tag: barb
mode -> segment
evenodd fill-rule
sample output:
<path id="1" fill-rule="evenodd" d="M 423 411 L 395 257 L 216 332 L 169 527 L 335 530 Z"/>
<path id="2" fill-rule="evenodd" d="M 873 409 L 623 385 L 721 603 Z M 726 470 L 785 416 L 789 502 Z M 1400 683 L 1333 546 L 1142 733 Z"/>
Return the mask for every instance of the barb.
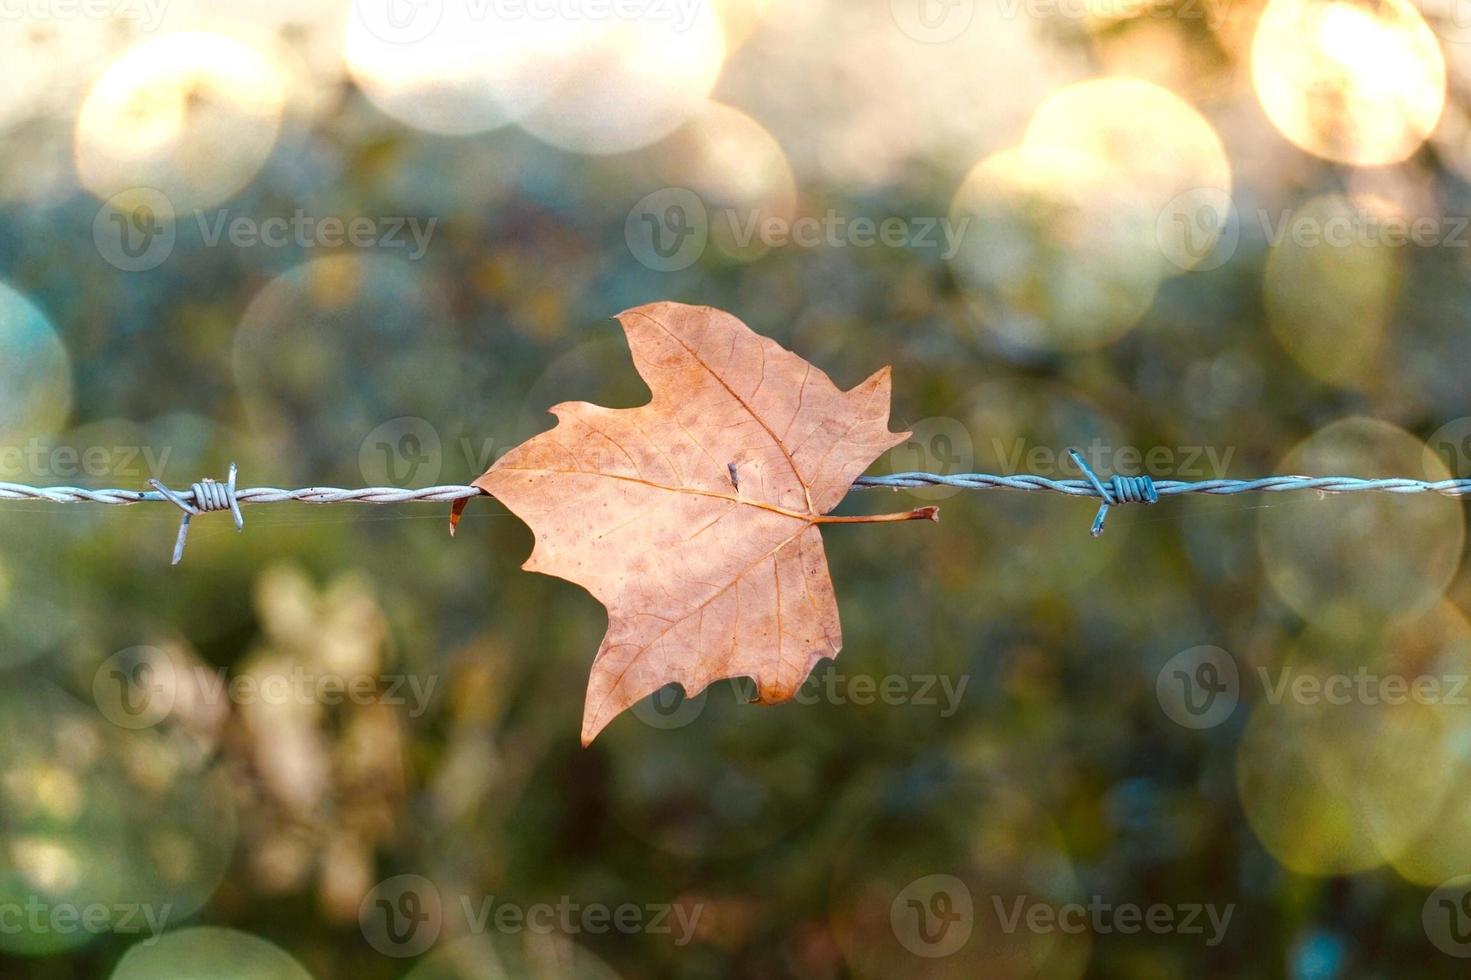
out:
<path id="1" fill-rule="evenodd" d="M 1009 476 L 980 473 L 945 475 L 917 471 L 858 478 L 853 490 L 884 489 L 898 490 L 940 485 L 967 490 L 1002 489 L 1051 492 L 1069 496 L 1099 499 L 1102 503 L 1091 532 L 1100 535 L 1108 508 L 1127 503 L 1153 504 L 1163 497 L 1190 494 L 1222 495 L 1308 491 L 1330 494 L 1365 492 L 1400 494 L 1432 493 L 1455 497 L 1471 496 L 1471 479 L 1451 479 L 1433 482 L 1407 478 L 1312 477 L 1299 475 L 1269 476 L 1251 480 L 1221 479 L 1197 481 L 1153 480 L 1147 476 L 1114 476 L 1107 483 L 1099 478 L 1074 449 L 1069 451 L 1086 478 L 1062 480 L 1027 474 Z M 206 480 L 183 492 L 173 491 L 156 481 L 150 481 L 155 490 L 92 489 L 66 486 L 42 487 L 0 482 L 0 501 L 29 501 L 123 505 L 152 502 L 169 502 L 185 511 L 173 556 L 176 564 L 181 557 L 191 517 L 205 512 L 231 510 L 238 530 L 244 525 L 239 505 L 290 502 L 318 504 L 359 503 L 367 504 L 452 503 L 486 495 L 478 486 L 444 485 L 425 488 L 372 487 L 360 488 L 311 487 L 295 489 L 264 487 L 235 489 L 235 468 L 232 464 L 227 485 Z"/>
<path id="2" fill-rule="evenodd" d="M 182 558 L 192 517 L 210 511 L 231 510 L 237 532 L 243 531 L 243 519 L 237 497 L 237 465 L 232 462 L 229 468 L 227 482 L 223 486 L 210 477 L 192 486 L 188 501 L 156 479 L 150 479 L 148 483 L 184 512 L 179 529 L 171 564 L 178 565 Z"/>

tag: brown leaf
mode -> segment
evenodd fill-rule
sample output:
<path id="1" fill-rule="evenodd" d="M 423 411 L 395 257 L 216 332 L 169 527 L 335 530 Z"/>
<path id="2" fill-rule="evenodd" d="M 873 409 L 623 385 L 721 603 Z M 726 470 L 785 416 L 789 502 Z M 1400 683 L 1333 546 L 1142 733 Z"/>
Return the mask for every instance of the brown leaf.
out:
<path id="1" fill-rule="evenodd" d="M 609 628 L 594 661 L 581 728 L 585 746 L 619 713 L 672 680 L 693 697 L 719 678 L 753 677 L 762 703 L 789 700 L 820 659 L 836 656 L 842 646 L 838 610 L 817 524 L 934 518 L 934 509 L 874 517 L 824 518 L 877 456 L 909 436 L 888 431 L 890 372 L 886 367 L 848 392 L 840 391 L 824 373 L 725 312 L 673 303 L 656 303 L 620 315 L 635 365 L 653 393 L 649 405 L 617 410 L 575 401 L 551 407 L 559 425 L 506 454 L 475 482 L 532 526 L 537 542 L 524 568 L 567 579 L 588 589 L 609 611 Z"/>

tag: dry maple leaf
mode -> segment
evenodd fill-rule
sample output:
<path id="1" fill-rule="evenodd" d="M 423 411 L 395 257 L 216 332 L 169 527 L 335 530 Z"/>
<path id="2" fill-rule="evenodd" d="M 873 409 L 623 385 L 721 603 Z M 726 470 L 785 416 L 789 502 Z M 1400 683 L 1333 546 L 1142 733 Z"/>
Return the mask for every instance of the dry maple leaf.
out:
<path id="1" fill-rule="evenodd" d="M 693 697 L 716 680 L 749 675 L 765 704 L 790 699 L 820 659 L 836 656 L 842 646 L 838 610 L 817 525 L 934 518 L 935 508 L 871 517 L 825 518 L 874 459 L 910 434 L 889 432 L 890 374 L 887 366 L 848 392 L 840 391 L 823 372 L 723 311 L 665 302 L 620 314 L 636 368 L 653 393 L 649 405 L 615 410 L 578 401 L 551 407 L 559 423 L 504 456 L 475 482 L 529 524 L 537 542 L 524 568 L 581 584 L 608 609 L 609 626 L 592 668 L 583 716 L 582 741 L 586 746 L 617 714 L 672 681 Z"/>

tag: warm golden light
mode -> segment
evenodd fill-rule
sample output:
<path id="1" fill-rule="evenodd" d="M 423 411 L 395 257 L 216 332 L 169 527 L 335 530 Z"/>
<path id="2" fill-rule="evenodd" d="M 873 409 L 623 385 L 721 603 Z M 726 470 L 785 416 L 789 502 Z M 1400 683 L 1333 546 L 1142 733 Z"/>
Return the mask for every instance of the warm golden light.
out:
<path id="1" fill-rule="evenodd" d="M 1101 346 L 1125 334 L 1150 307 L 1159 281 L 1160 256 L 1154 244 L 1153 215 L 1146 221 L 1118 191 L 1102 161 L 1090 154 L 1068 147 L 1031 143 L 990 156 L 977 165 L 956 195 L 948 216 L 953 228 L 967 227 L 951 265 L 975 305 L 980 321 L 1014 343 L 1033 348 L 1073 350 Z"/>
<path id="2" fill-rule="evenodd" d="M 402 25 L 384 9 L 387 0 L 358 0 L 346 29 L 345 48 L 348 71 L 376 106 L 404 124 L 445 135 L 482 132 L 515 122 L 552 144 L 572 151 L 599 154 L 622 152 L 648 145 L 673 131 L 700 108 L 721 70 L 726 51 L 720 20 L 706 2 L 628 11 L 618 5 L 598 13 L 564 6 L 548 10 L 514 5 L 447 4 L 424 9 L 439 12 L 416 27 L 413 19 Z"/>
<path id="3" fill-rule="evenodd" d="M 1455 775 L 1465 770 L 1462 747 L 1468 731 L 1461 705 L 1471 660 L 1471 627 L 1455 608 L 1445 602 L 1410 620 L 1350 636 L 1311 628 L 1281 660 L 1256 665 L 1251 681 L 1262 693 L 1237 751 L 1237 774 L 1243 809 L 1256 835 L 1279 862 L 1302 874 L 1331 875 L 1359 872 L 1390 862 L 1411 879 L 1433 885 L 1465 869 L 1456 861 L 1468 852 L 1453 837 L 1465 827 Z"/>
<path id="4" fill-rule="evenodd" d="M 711 242 L 727 255 L 746 261 L 767 253 L 769 246 L 758 231 L 767 220 L 792 221 L 798 192 L 792 169 L 780 144 L 760 123 L 745 113 L 727 105 L 711 102 L 692 120 L 652 150 L 660 177 L 672 187 L 688 188 L 699 197 L 706 210 Z"/>
<path id="5" fill-rule="evenodd" d="M 1071 85 L 1045 102 L 1035 113 L 1024 137 L 1029 144 L 1065 147 L 1093 158 L 1130 221 L 1147 225 L 1157 240 L 1150 244 L 1160 254 L 1162 273 L 1177 273 L 1203 262 L 1226 227 L 1233 174 L 1220 139 L 1208 121 L 1178 96 L 1152 83 L 1128 78 L 1107 78 Z"/>
<path id="6" fill-rule="evenodd" d="M 577 152 L 599 154 L 624 152 L 646 146 L 666 136 L 700 110 L 718 78 L 725 59 L 726 44 L 720 23 L 707 4 L 699 3 L 669 17 L 648 15 L 625 19 L 613 18 L 575 22 L 550 21 L 552 48 L 542 79 L 552 96 L 521 122 L 530 132 L 559 147 Z"/>
<path id="7" fill-rule="evenodd" d="M 1272 244 L 1265 272 L 1264 303 L 1268 323 L 1281 344 L 1303 369 L 1323 380 L 1344 385 L 1366 384 L 1376 375 L 1385 332 L 1399 296 L 1410 222 L 1382 198 L 1329 196 L 1316 197 L 1292 214 L 1278 230 L 1281 238 Z"/>
<path id="8" fill-rule="evenodd" d="M 1347 636 L 1400 619 L 1420 614 L 1438 602 L 1459 564 L 1465 528 L 1461 505 L 1454 499 L 1427 494 L 1410 501 L 1391 495 L 1354 494 L 1276 502 L 1260 511 L 1258 538 L 1262 562 L 1273 589 L 1298 614 L 1318 626 Z M 1426 476 L 1433 480 L 1450 478 L 1444 463 L 1414 436 L 1387 422 L 1355 416 L 1328 425 L 1297 446 L 1275 467 L 1276 472 L 1321 476 L 1347 474 L 1369 477 Z"/>
<path id="9" fill-rule="evenodd" d="M 1376 166 L 1398 162 L 1410 156 L 1435 128 L 1446 98 L 1446 66 L 1435 36 L 1417 10 L 1405 0 L 1384 0 L 1372 6 L 1340 0 L 1271 0 L 1261 17 L 1252 46 L 1252 78 L 1263 109 L 1281 134 L 1300 148 L 1327 159 L 1360 166 Z"/>
<path id="10" fill-rule="evenodd" d="M 285 97 L 277 68 L 256 50 L 233 38 L 209 33 L 178 33 L 140 44 L 114 61 L 95 82 L 81 108 L 75 130 L 75 159 L 80 180 L 91 192 L 105 199 L 130 188 L 149 187 L 164 193 L 178 211 L 215 204 L 231 196 L 253 177 L 274 147 Z"/>

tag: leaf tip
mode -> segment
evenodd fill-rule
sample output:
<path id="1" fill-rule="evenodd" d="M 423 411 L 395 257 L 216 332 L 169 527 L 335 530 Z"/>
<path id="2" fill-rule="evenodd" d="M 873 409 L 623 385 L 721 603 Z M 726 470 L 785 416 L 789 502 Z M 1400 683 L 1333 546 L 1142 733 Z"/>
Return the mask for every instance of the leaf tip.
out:
<path id="1" fill-rule="evenodd" d="M 856 392 L 875 388 L 886 391 L 890 390 L 892 385 L 892 365 L 885 365 L 876 371 L 866 379 L 857 385 L 852 391 Z"/>
<path id="2" fill-rule="evenodd" d="M 449 518 L 449 533 L 452 539 L 456 536 L 458 524 L 465 509 L 468 503 L 469 498 L 463 498 L 453 501 Z"/>

